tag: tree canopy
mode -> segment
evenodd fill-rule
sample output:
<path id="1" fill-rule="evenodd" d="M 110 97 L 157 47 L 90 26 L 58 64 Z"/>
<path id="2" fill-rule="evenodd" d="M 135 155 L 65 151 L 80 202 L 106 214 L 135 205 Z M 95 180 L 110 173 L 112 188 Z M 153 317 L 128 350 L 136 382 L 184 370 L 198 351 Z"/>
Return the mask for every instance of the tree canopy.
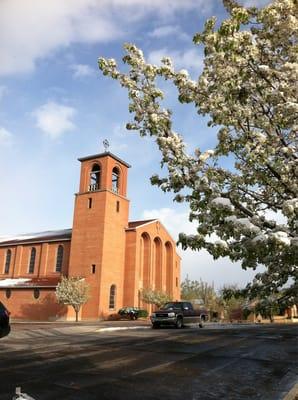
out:
<path id="1" fill-rule="evenodd" d="M 164 191 L 174 191 L 176 201 L 189 203 L 189 220 L 197 223 L 197 233 L 193 235 L 180 234 L 179 241 L 182 247 L 198 250 L 205 248 L 215 259 L 226 255 L 233 261 L 241 260 L 242 268 L 256 268 L 259 264 L 265 267 L 244 290 L 253 298 L 257 296 L 265 297 L 285 287 L 283 301 L 289 304 L 297 302 L 298 292 L 298 227 L 297 220 L 298 208 L 297 117 L 298 113 L 297 94 L 298 69 L 297 54 L 298 9 L 296 0 L 277 0 L 262 9 L 241 7 L 235 0 L 223 0 L 229 16 L 217 29 L 215 17 L 207 20 L 203 31 L 193 37 L 194 44 L 204 46 L 204 68 L 197 80 L 192 80 L 186 70 L 176 71 L 170 58 L 162 58 L 160 66 L 149 64 L 145 59 L 142 51 L 132 44 L 124 44 L 126 54 L 122 61 L 130 67 L 127 73 L 120 72 L 114 59 L 99 58 L 99 68 L 107 75 L 117 80 L 127 90 L 130 102 L 129 111 L 134 114 L 133 120 L 126 125 L 128 129 L 138 130 L 142 136 L 149 135 L 155 137 L 162 155 L 161 164 L 167 168 L 166 176 L 153 176 L 150 180 Z M 162 107 L 164 94 L 157 85 L 161 77 L 172 82 L 178 90 L 178 100 L 182 103 L 193 103 L 198 114 L 210 116 L 209 126 L 218 126 L 217 144 L 211 149 L 204 150 L 197 148 L 192 155 L 187 153 L 184 137 L 173 129 L 171 110 Z M 233 163 L 233 167 L 226 167 L 224 162 L 228 157 Z"/>
<path id="2" fill-rule="evenodd" d="M 183 282 L 182 280 L 181 287 L 181 298 L 184 300 L 194 301 L 195 300 L 200 300 L 202 305 L 206 307 L 210 311 L 217 311 L 218 307 L 217 295 L 214 288 L 214 284 L 210 285 L 208 282 L 204 282 L 201 278 L 198 282 L 198 280 L 192 280 L 187 276 Z"/>
<path id="3" fill-rule="evenodd" d="M 159 308 L 165 304 L 170 301 L 172 301 L 172 297 L 166 293 L 162 291 L 154 290 L 150 288 L 145 288 L 141 290 L 141 299 L 144 303 L 156 305 Z"/>
<path id="4" fill-rule="evenodd" d="M 88 301 L 89 297 L 89 286 L 86 281 L 82 278 L 78 277 L 62 277 L 61 282 L 57 285 L 56 292 L 56 296 L 59 302 L 66 305 L 70 305 L 74 308 L 76 315 L 76 321 L 78 321 L 78 314 L 82 305 Z"/>

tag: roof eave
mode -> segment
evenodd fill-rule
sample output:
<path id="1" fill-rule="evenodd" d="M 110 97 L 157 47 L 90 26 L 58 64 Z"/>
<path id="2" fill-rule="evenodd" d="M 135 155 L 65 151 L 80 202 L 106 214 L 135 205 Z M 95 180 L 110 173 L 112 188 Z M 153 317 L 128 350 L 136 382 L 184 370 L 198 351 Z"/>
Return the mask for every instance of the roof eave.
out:
<path id="1" fill-rule="evenodd" d="M 83 162 L 83 161 L 87 161 L 92 159 L 101 158 L 108 156 L 112 157 L 113 158 L 117 161 L 121 163 L 127 167 L 128 168 L 130 168 L 132 166 L 126 162 L 112 153 L 110 152 L 103 152 L 105 153 L 101 153 L 84 157 L 82 157 L 78 158 L 78 161 Z"/>
<path id="2" fill-rule="evenodd" d="M 38 238 L 34 239 L 30 240 L 30 239 L 22 241 L 9 241 L 0 243 L 0 248 L 3 247 L 8 247 L 20 245 L 32 244 L 43 243 L 58 242 L 67 241 L 71 241 L 71 236 L 69 237 L 64 237 L 66 238 L 60 237 L 48 239 L 46 238 L 40 238 L 40 240 L 36 239 Z"/>

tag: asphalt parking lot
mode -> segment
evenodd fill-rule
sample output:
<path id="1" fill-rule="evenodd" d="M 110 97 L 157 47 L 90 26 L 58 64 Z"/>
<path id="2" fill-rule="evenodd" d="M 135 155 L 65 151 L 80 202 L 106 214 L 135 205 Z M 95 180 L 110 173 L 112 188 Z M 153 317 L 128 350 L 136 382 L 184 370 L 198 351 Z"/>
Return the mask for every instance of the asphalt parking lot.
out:
<path id="1" fill-rule="evenodd" d="M 103 399 L 116 400 L 147 400 L 151 399 L 216 400 L 220 399 L 237 400 L 257 399 L 268 400 L 281 400 L 297 381 L 298 371 L 298 326 L 294 325 L 206 326 L 202 329 L 191 327 L 179 330 L 168 328 L 153 331 L 146 322 L 124 322 L 84 324 L 13 324 L 9 335 L 0 339 L 1 356 L 0 361 L 0 400 L 12 400 L 16 387 L 20 387 L 26 393 L 36 400 L 94 400 Z M 121 326 L 121 330 L 114 329 Z"/>

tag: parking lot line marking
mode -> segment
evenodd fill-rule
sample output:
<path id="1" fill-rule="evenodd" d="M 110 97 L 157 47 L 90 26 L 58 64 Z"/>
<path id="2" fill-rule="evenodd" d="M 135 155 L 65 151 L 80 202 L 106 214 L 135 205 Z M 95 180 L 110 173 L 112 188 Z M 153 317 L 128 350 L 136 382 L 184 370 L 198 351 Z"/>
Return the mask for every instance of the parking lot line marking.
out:
<path id="1" fill-rule="evenodd" d="M 134 376 L 149 372 L 163 368 L 167 367 L 177 362 L 177 361 L 181 361 L 181 359 L 179 360 L 171 361 L 164 363 L 159 364 L 148 368 L 143 369 L 139 371 L 133 373 L 130 375 Z"/>

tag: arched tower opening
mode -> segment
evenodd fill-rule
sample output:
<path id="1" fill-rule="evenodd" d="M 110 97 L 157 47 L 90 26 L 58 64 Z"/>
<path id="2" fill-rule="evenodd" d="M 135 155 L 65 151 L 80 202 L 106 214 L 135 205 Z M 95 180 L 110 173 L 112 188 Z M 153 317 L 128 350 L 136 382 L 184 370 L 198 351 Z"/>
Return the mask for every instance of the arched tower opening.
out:
<path id="1" fill-rule="evenodd" d="M 120 185 L 120 171 L 118 167 L 114 167 L 112 171 L 112 191 L 116 193 L 119 193 Z"/>
<path id="2" fill-rule="evenodd" d="M 96 163 L 97 164 L 93 164 L 90 174 L 90 178 L 89 191 L 93 191 L 101 189 L 100 188 L 101 173 L 101 169 L 100 165 Z"/>

